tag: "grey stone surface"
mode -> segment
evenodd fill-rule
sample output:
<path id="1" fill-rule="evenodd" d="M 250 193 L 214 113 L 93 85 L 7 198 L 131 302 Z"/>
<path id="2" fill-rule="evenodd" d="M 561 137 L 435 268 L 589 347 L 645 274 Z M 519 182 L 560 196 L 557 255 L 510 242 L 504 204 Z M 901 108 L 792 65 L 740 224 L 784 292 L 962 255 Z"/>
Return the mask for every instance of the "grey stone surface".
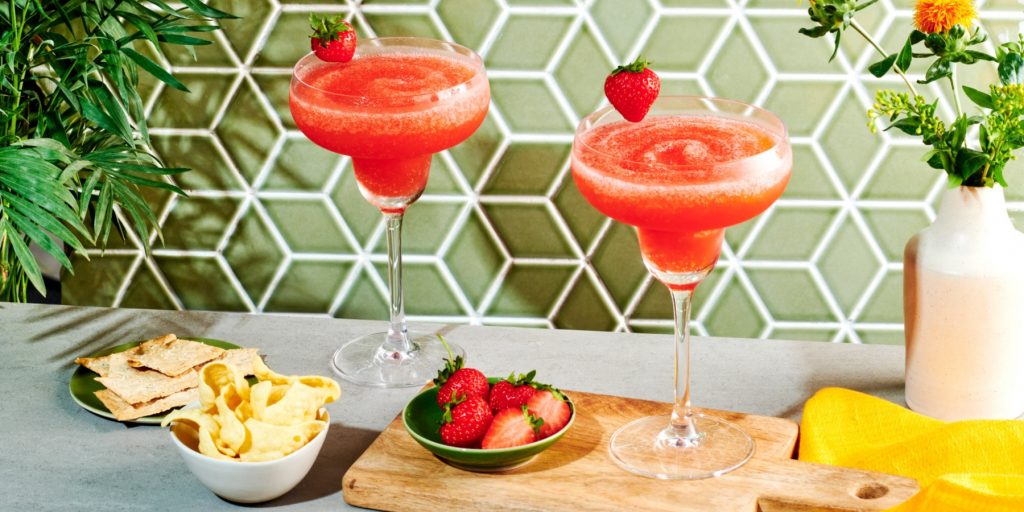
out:
<path id="1" fill-rule="evenodd" d="M 284 374 L 330 374 L 328 358 L 343 340 L 384 329 L 384 323 L 294 316 L 67 307 L 0 303 L 0 385 L 6 394 L 0 404 L 0 510 L 212 510 L 244 508 L 215 497 L 188 472 L 163 428 L 126 425 L 91 414 L 77 406 L 67 391 L 74 358 L 110 346 L 166 333 L 210 337 L 261 348 L 272 368 Z M 805 400 L 821 387 L 842 386 L 903 403 L 903 347 L 711 338 L 696 338 L 693 345 L 694 404 L 700 406 L 798 419 Z M 473 366 L 495 376 L 536 368 L 541 378 L 565 389 L 672 401 L 672 341 L 670 336 L 420 324 L 419 328 L 439 330 L 464 347 Z M 285 510 L 336 510 L 346 508 L 339 485 L 344 472 L 417 392 L 412 388 L 393 390 L 362 388 L 342 382 L 343 397 L 328 407 L 333 421 L 324 447 L 311 472 L 295 490 L 261 507 Z"/>

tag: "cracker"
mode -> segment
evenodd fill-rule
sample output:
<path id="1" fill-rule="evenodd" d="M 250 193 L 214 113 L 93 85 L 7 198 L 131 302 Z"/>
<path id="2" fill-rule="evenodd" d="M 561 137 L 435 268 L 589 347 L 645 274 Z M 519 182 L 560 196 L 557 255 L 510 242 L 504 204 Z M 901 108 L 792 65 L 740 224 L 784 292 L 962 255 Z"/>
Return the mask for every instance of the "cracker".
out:
<path id="1" fill-rule="evenodd" d="M 163 412 L 176 407 L 182 406 L 199 399 L 198 387 L 193 387 L 173 394 L 144 403 L 134 405 L 127 402 L 110 390 L 101 390 L 94 393 L 115 417 L 119 421 L 126 421 Z"/>
<path id="2" fill-rule="evenodd" d="M 104 377 L 97 377 L 96 380 L 127 402 L 134 404 L 139 404 L 172 394 L 198 385 L 198 373 L 191 369 L 177 377 L 169 377 L 157 371 L 132 368 L 128 363 L 128 356 L 119 353 L 110 358 L 109 374 Z"/>
<path id="3" fill-rule="evenodd" d="M 179 339 L 173 334 L 166 335 L 140 344 L 138 351 L 128 356 L 128 365 L 137 368 L 146 368 L 155 370 L 169 377 L 176 377 L 185 373 L 197 366 L 218 358 L 224 354 L 224 349 L 189 340 Z"/>
<path id="4" fill-rule="evenodd" d="M 107 377 L 110 373 L 110 363 L 116 354 L 108 354 L 108 355 L 97 357 L 84 357 L 76 358 L 74 362 L 85 367 L 90 370 L 98 374 L 102 377 Z M 118 358 L 125 357 L 139 351 L 139 345 L 119 353 Z"/>
<path id="5" fill-rule="evenodd" d="M 253 358 L 259 357 L 257 348 L 241 348 L 226 350 L 224 354 L 218 360 L 233 365 L 241 371 L 246 376 L 254 375 L 254 371 Z"/>

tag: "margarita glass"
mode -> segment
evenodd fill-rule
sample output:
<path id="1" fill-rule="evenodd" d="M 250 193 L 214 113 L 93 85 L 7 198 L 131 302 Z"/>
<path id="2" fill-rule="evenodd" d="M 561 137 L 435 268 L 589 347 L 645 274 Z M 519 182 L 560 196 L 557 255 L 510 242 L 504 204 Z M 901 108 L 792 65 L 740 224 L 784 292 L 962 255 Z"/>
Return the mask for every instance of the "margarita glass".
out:
<path id="1" fill-rule="evenodd" d="M 405 210 L 421 195 L 427 183 L 432 155 L 462 142 L 478 128 L 486 116 L 491 96 L 481 57 L 458 44 L 429 39 L 397 37 L 360 40 L 354 58 L 348 63 L 326 62 L 309 53 L 294 66 L 289 97 L 290 109 L 297 126 L 311 141 L 328 150 L 351 157 L 356 180 L 364 198 L 383 212 L 386 228 L 390 298 L 390 325 L 387 333 L 370 334 L 347 342 L 333 355 L 332 367 L 342 378 L 361 385 L 391 387 L 420 386 L 433 378 L 449 353 L 433 334 L 409 332 L 405 324 L 401 255 L 401 226 Z M 461 348 L 452 345 L 453 353 L 462 354 Z"/>
<path id="2" fill-rule="evenodd" d="M 750 219 L 767 209 L 782 193 L 791 175 L 792 155 L 783 123 L 775 115 L 753 106 L 731 100 L 670 96 L 657 99 L 647 117 L 639 123 L 626 122 L 612 107 L 603 108 L 583 119 L 576 133 L 571 156 L 573 176 L 582 194 L 599 211 L 618 221 L 635 226 L 644 263 L 653 276 L 669 288 L 674 308 L 675 336 L 675 399 L 671 415 L 640 418 L 615 431 L 608 444 L 611 457 L 624 469 L 650 477 L 665 479 L 694 479 L 718 476 L 743 465 L 755 451 L 753 439 L 738 427 L 719 418 L 693 411 L 690 398 L 689 321 L 692 292 L 713 268 L 719 256 L 725 228 Z"/>

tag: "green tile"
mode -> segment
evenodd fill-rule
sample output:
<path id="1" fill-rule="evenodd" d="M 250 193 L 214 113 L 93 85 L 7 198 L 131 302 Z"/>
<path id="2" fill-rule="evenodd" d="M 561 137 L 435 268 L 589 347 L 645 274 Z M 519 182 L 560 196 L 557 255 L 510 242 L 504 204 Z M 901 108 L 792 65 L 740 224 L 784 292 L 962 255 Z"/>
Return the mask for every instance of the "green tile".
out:
<path id="1" fill-rule="evenodd" d="M 562 112 L 551 91 L 543 81 L 531 79 L 492 79 L 490 81 L 492 92 L 492 99 L 511 128 L 516 132 L 551 133 L 570 133 L 575 129 Z"/>
<path id="2" fill-rule="evenodd" d="M 243 176 L 251 183 L 255 180 L 272 148 L 281 134 L 265 110 L 259 98 L 259 93 L 251 88 L 247 81 L 243 81 L 232 100 L 216 130 L 217 135 L 221 138 L 227 151 Z"/>
<path id="3" fill-rule="evenodd" d="M 848 95 L 839 108 L 833 120 L 822 136 L 821 144 L 836 170 L 842 182 L 848 190 L 852 190 L 860 180 L 872 159 L 882 146 L 883 142 L 880 137 L 870 133 L 866 126 L 867 120 L 866 110 L 854 97 Z"/>
<path id="4" fill-rule="evenodd" d="M 503 138 L 500 130 L 494 120 L 493 114 L 489 113 L 481 127 L 465 141 L 449 150 L 449 152 L 459 167 L 463 175 L 472 186 L 476 186 L 486 167 L 497 151 Z"/>
<path id="5" fill-rule="evenodd" d="M 339 289 L 354 265 L 346 262 L 312 261 L 293 260 L 266 305 L 265 311 L 282 312 L 324 313 L 328 312 Z"/>
<path id="6" fill-rule="evenodd" d="M 214 258 L 185 258 L 156 256 L 154 259 L 167 280 L 172 290 L 179 298 L 186 309 L 191 310 L 247 311 L 244 300 L 236 293 L 227 277 Z"/>
<path id="7" fill-rule="evenodd" d="M 615 53 L 616 58 L 620 61 L 615 64 L 623 64 L 630 55 L 633 48 L 637 42 L 637 35 L 649 22 L 654 13 L 649 3 L 642 0 L 621 0 L 614 2 L 595 2 L 590 9 L 591 16 L 600 29 L 601 33 Z"/>
<path id="8" fill-rule="evenodd" d="M 726 228 L 725 241 L 734 251 L 738 251 L 748 238 L 755 223 L 759 222 L 759 216 L 752 219 L 734 226 Z"/>
<path id="9" fill-rule="evenodd" d="M 884 157 L 878 170 L 866 187 L 861 197 L 865 199 L 894 200 L 922 200 L 939 181 L 946 182 L 945 174 L 928 166 L 921 158 L 927 149 L 922 145 L 921 147 L 892 147 Z"/>
<path id="10" fill-rule="evenodd" d="M 449 167 L 440 154 L 435 154 L 432 158 L 428 182 L 423 195 L 439 194 L 437 195 L 461 195 L 463 191 L 459 185 L 456 177 L 460 171 L 453 168 Z"/>
<path id="11" fill-rule="evenodd" d="M 872 330 L 858 329 L 857 334 L 863 344 L 893 345 L 900 346 L 905 344 L 904 332 L 902 329 L 894 330 Z"/>
<path id="12" fill-rule="evenodd" d="M 656 70 L 671 71 L 695 71 L 703 61 L 726 21 L 726 17 L 709 17 L 689 15 L 685 16 L 665 16 L 661 17 L 645 48 L 641 50 Z"/>
<path id="13" fill-rule="evenodd" d="M 882 282 L 868 301 L 860 316 L 856 320 L 860 322 L 877 323 L 903 323 L 903 307 L 902 303 L 903 287 L 903 271 L 891 271 L 886 274 Z"/>
<path id="14" fill-rule="evenodd" d="M 830 342 L 835 336 L 837 331 L 825 329 L 807 329 L 785 328 L 776 328 L 769 334 L 769 338 L 775 340 L 817 341 L 822 342 Z"/>
<path id="15" fill-rule="evenodd" d="M 775 320 L 780 321 L 807 322 L 824 322 L 837 320 L 830 310 L 826 301 L 817 287 L 808 271 L 801 269 L 747 269 L 747 274 L 756 290 Z"/>
<path id="16" fill-rule="evenodd" d="M 745 338 L 758 338 L 764 329 L 766 322 L 759 314 L 753 301 L 745 289 L 734 280 L 721 296 L 713 310 L 708 314 L 703 323 L 709 335 L 713 336 Z"/>
<path id="17" fill-rule="evenodd" d="M 173 66 L 193 66 L 210 67 L 219 66 L 230 67 L 234 65 L 229 55 L 230 50 L 224 47 L 220 40 L 213 33 L 197 34 L 188 35 L 209 41 L 211 44 L 193 46 L 194 57 L 189 51 L 188 47 L 168 44 L 161 44 L 161 49 L 164 55 Z"/>
<path id="18" fill-rule="evenodd" d="M 635 229 L 620 223 L 613 223 L 604 238 L 600 246 L 596 249 L 591 258 L 592 264 L 618 307 L 623 310 L 627 307 L 637 289 L 647 277 L 648 272 L 643 264 L 638 245 Z"/>
<path id="19" fill-rule="evenodd" d="M 464 314 L 455 295 L 442 276 L 437 266 L 429 264 L 411 264 L 407 262 L 403 264 L 403 276 L 405 304 L 406 313 L 410 315 L 443 315 Z M 376 269 L 386 281 L 386 264 L 375 264 Z"/>
<path id="20" fill-rule="evenodd" d="M 543 205 L 523 204 L 484 204 L 483 208 L 490 221 L 513 257 L 522 258 L 568 258 L 573 256 L 570 245 L 565 241 L 547 209 Z"/>
<path id="21" fill-rule="evenodd" d="M 880 40 L 882 24 L 888 14 L 882 6 L 877 5 L 872 8 L 865 9 L 856 13 L 856 19 L 866 32 L 876 40 Z M 846 33 L 842 39 L 840 51 L 846 54 L 853 63 L 863 54 L 869 52 L 873 54 L 869 63 L 875 61 L 878 55 L 859 34 L 851 30 Z M 904 39 L 909 33 L 910 27 L 906 25 Z M 894 27 L 889 30 L 899 30 Z"/>
<path id="22" fill-rule="evenodd" d="M 780 81 L 775 84 L 767 100 L 763 106 L 780 117 L 786 126 L 791 137 L 795 136 L 806 137 L 811 136 L 813 132 L 825 117 L 828 108 L 834 101 L 842 87 L 842 83 L 791 81 Z"/>
<path id="23" fill-rule="evenodd" d="M 574 6 L 574 0 L 507 0 L 507 3 L 511 6 Z"/>
<path id="24" fill-rule="evenodd" d="M 364 269 L 355 284 L 349 292 L 335 316 L 341 318 L 388 320 L 388 305 L 385 299 L 373 284 Z"/>
<path id="25" fill-rule="evenodd" d="M 649 320 L 672 320 L 673 316 L 673 309 L 670 292 L 660 282 L 654 281 L 648 287 L 635 308 L 631 317 L 632 319 Z"/>
<path id="26" fill-rule="evenodd" d="M 150 128 L 188 128 L 203 129 L 211 127 L 216 113 L 225 99 L 228 91 L 236 79 L 236 75 L 210 75 L 178 72 L 175 76 L 188 86 L 191 92 L 186 93 L 169 87 L 165 87 L 156 102 L 152 112 L 147 121 Z"/>
<path id="27" fill-rule="evenodd" d="M 635 333 L 650 334 L 670 335 L 674 334 L 674 327 L 670 325 L 636 325 L 630 324 L 630 331 Z"/>
<path id="28" fill-rule="evenodd" d="M 500 13 L 500 8 L 495 2 L 488 0 L 446 0 L 437 4 L 437 13 L 446 26 L 454 41 L 469 48 L 478 49 Z"/>
<path id="29" fill-rule="evenodd" d="M 506 69 L 528 69 L 537 70 L 544 69 L 562 40 L 574 18 L 566 16 L 513 15 L 505 21 L 498 36 L 485 59 L 485 65 L 489 70 Z"/>
<path id="30" fill-rule="evenodd" d="M 790 180 L 782 197 L 786 199 L 839 199 L 840 196 L 820 159 L 810 147 L 805 145 L 793 145 L 793 168 Z"/>
<path id="31" fill-rule="evenodd" d="M 234 14 L 238 19 L 226 19 L 220 21 L 224 33 L 236 52 L 240 55 L 243 60 L 253 47 L 257 40 L 257 36 L 261 31 L 267 18 L 272 15 L 274 8 L 270 0 L 210 0 L 210 6 Z"/>
<path id="32" fill-rule="evenodd" d="M 289 87 L 291 78 L 291 74 L 263 74 L 253 71 L 252 76 L 259 88 L 261 93 L 265 96 L 286 129 L 297 129 L 294 120 L 291 115 L 289 105 Z"/>
<path id="33" fill-rule="evenodd" d="M 839 229 L 830 244 L 822 255 L 818 263 L 819 270 L 843 311 L 850 312 L 882 265 L 869 248 L 868 241 L 851 219 L 847 218 Z"/>
<path id="34" fill-rule="evenodd" d="M 613 312 L 609 311 L 606 305 L 603 301 L 595 283 L 587 275 L 583 275 L 572 288 L 558 312 L 554 315 L 553 322 L 557 329 L 567 329 L 605 331 L 614 330 L 617 323 Z"/>
<path id="35" fill-rule="evenodd" d="M 170 249 L 200 250 L 215 251 L 238 210 L 240 204 L 238 199 L 226 198 L 188 197 L 179 199 L 163 226 L 164 247 Z"/>
<path id="36" fill-rule="evenodd" d="M 843 69 L 838 62 L 827 62 L 834 48 L 832 35 L 819 38 L 810 38 L 798 33 L 799 28 L 810 28 L 812 24 L 807 15 L 790 17 L 786 16 L 750 16 L 749 22 L 765 48 L 770 59 L 777 70 L 784 73 L 817 73 L 836 74 L 843 73 Z M 793 3 L 788 0 L 778 0 L 787 3 L 786 7 L 793 8 Z"/>
<path id="37" fill-rule="evenodd" d="M 285 68 L 291 69 L 299 59 L 311 51 L 308 35 L 312 33 L 309 21 L 310 10 L 299 12 L 280 12 L 269 34 L 265 43 L 256 56 L 254 62 L 254 66 Z M 345 19 L 354 24 L 353 17 L 345 12 L 328 12 L 313 10 L 312 13 L 321 16 L 332 16 L 343 15 Z M 360 27 L 356 24 L 357 34 L 357 40 L 365 35 L 360 31 Z"/>
<path id="38" fill-rule="evenodd" d="M 590 247 L 598 231 L 608 218 L 592 207 L 582 195 L 570 175 L 563 180 L 562 186 L 553 198 L 553 202 L 568 226 L 573 236 L 577 239 L 584 250 Z"/>
<path id="39" fill-rule="evenodd" d="M 695 79 L 682 79 L 663 77 L 661 81 L 661 86 L 660 95 L 677 95 L 700 96 L 707 96 L 708 94 Z"/>
<path id="40" fill-rule="evenodd" d="M 318 200 L 263 199 L 261 201 L 270 218 L 293 252 L 308 253 L 351 253 L 352 249 L 324 203 Z"/>
<path id="41" fill-rule="evenodd" d="M 143 264 L 137 271 L 127 289 L 119 307 L 126 308 L 155 309 L 175 309 L 174 303 L 147 265 Z"/>
<path id="42" fill-rule="evenodd" d="M 305 138 L 289 138 L 284 141 L 282 149 L 273 163 L 268 176 L 261 188 L 265 190 L 308 191 L 318 191 L 322 189 L 342 158 L 340 155 L 321 148 Z"/>
<path id="43" fill-rule="evenodd" d="M 564 56 L 559 62 L 554 72 L 555 77 L 570 103 L 579 117 L 585 116 L 596 109 L 604 97 L 603 86 L 605 78 L 615 65 L 608 61 L 588 28 L 584 26 L 577 37 L 569 45 Z"/>
<path id="44" fill-rule="evenodd" d="M 931 224 L 927 215 L 923 210 L 915 209 L 911 210 L 863 209 L 862 214 L 875 239 L 879 244 L 887 260 L 891 262 L 902 262 L 905 245 L 913 235 Z"/>
<path id="45" fill-rule="evenodd" d="M 463 226 L 456 234 L 448 253 L 444 255 L 444 260 L 458 284 L 474 306 L 478 306 L 506 261 L 483 221 L 474 210 L 470 215 Z"/>
<path id="46" fill-rule="evenodd" d="M 186 135 L 162 135 L 152 137 L 153 146 L 168 167 L 182 167 L 191 168 L 189 172 L 178 174 L 173 177 L 177 185 L 185 190 L 240 190 L 242 185 L 231 171 L 222 154 L 216 147 L 210 137 Z"/>
<path id="47" fill-rule="evenodd" d="M 729 4 L 728 0 L 660 0 L 661 4 L 666 7 L 729 7 Z"/>
<path id="48" fill-rule="evenodd" d="M 509 195 L 544 195 L 567 162 L 571 146 L 567 143 L 514 143 L 509 145 L 500 158 L 490 179 L 482 190 L 482 194 Z"/>
<path id="49" fill-rule="evenodd" d="M 375 230 L 382 223 L 382 215 L 380 211 L 365 200 L 360 193 L 349 160 L 340 179 L 331 195 L 331 199 L 339 211 L 343 219 L 360 243 L 364 246 L 368 243 Z"/>
<path id="50" fill-rule="evenodd" d="M 112 255 L 104 256 L 92 255 L 88 260 L 83 256 L 74 253 L 70 257 L 74 270 L 74 275 L 62 269 L 61 280 L 61 300 L 63 304 L 77 305 L 110 306 L 114 303 L 118 290 L 124 281 L 125 277 L 135 258 L 134 256 L 125 257 Z"/>
<path id="51" fill-rule="evenodd" d="M 753 102 L 769 77 L 764 65 L 757 56 L 752 45 L 743 31 L 735 26 L 706 72 L 706 77 L 716 96 L 729 98 L 749 102 Z"/>
<path id="52" fill-rule="evenodd" d="M 774 212 L 747 254 L 747 259 L 760 260 L 809 260 L 814 251 L 821 243 L 838 212 L 838 208 L 799 208 L 779 207 Z"/>
<path id="53" fill-rule="evenodd" d="M 284 252 L 276 243 L 270 229 L 258 214 L 255 208 L 251 207 L 240 220 L 230 241 L 223 252 L 225 258 L 253 302 L 259 304 L 284 258 Z"/>
<path id="54" fill-rule="evenodd" d="M 402 238 L 402 248 L 404 254 L 437 254 L 443 241 L 463 208 L 462 204 L 425 202 L 421 201 L 411 206 L 407 211 L 403 219 Z M 373 251 L 379 253 L 386 253 L 386 240 L 383 235 Z"/>
<path id="55" fill-rule="evenodd" d="M 537 317 L 543 318 L 549 315 L 557 298 L 574 272 L 574 268 L 566 266 L 540 266 L 514 265 L 505 277 L 500 290 L 494 301 L 485 313 L 491 316 Z"/>
<path id="56" fill-rule="evenodd" d="M 364 17 L 378 37 L 392 37 L 396 36 L 409 37 L 424 37 L 436 39 L 443 39 L 440 33 L 428 16 L 417 14 L 391 13 L 370 13 L 364 12 Z"/>

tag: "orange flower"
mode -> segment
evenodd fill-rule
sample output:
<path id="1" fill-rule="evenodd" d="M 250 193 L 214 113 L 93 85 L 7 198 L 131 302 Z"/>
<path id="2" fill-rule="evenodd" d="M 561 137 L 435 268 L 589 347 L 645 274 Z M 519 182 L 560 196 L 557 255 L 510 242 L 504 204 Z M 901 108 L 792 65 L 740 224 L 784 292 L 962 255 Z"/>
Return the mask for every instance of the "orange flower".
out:
<path id="1" fill-rule="evenodd" d="M 957 23 L 968 29 L 977 15 L 972 0 L 918 0 L 915 9 L 915 24 L 920 31 L 927 33 L 945 33 Z"/>

